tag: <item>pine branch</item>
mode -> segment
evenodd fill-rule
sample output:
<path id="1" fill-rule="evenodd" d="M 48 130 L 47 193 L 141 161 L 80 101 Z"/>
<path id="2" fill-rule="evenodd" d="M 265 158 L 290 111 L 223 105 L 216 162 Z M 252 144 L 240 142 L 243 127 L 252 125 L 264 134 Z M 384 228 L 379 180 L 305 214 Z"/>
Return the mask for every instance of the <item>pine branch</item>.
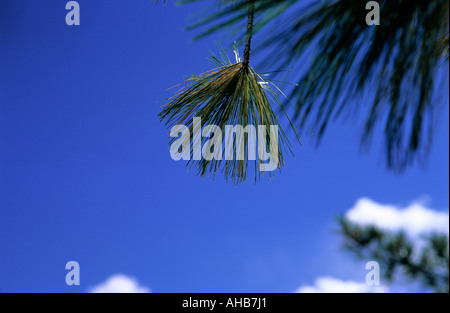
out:
<path id="1" fill-rule="evenodd" d="M 255 7 L 254 2 L 255 4 L 255 0 L 249 0 L 249 9 L 247 27 L 246 40 L 244 54 L 243 67 L 248 70 L 250 59 L 251 42 L 253 34 L 254 16 Z"/>

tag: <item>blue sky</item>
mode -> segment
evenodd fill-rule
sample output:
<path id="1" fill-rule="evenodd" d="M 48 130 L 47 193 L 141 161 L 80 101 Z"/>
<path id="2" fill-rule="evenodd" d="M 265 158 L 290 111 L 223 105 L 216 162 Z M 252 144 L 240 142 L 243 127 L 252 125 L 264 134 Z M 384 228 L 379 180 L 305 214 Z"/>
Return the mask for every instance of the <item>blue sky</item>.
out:
<path id="1" fill-rule="evenodd" d="M 70 27 L 65 24 L 65 1 L 2 0 L 0 7 L 0 290 L 6 292 L 84 292 L 118 272 L 137 278 L 141 284 L 156 292 L 291 292 L 321 276 L 331 276 L 346 280 L 365 281 L 365 266 L 341 251 L 334 218 L 347 212 L 360 198 L 367 197 L 377 202 L 405 206 L 416 200 L 426 198 L 428 207 L 448 213 L 449 201 L 449 124 L 448 99 L 439 120 L 432 150 L 424 168 L 416 165 L 400 176 L 386 171 L 381 146 L 374 146 L 367 156 L 359 152 L 360 125 L 351 121 L 333 123 L 318 150 L 312 139 L 306 139 L 303 147 L 294 145 L 295 157 L 288 157 L 282 171 L 271 181 L 264 179 L 256 185 L 250 180 L 239 187 L 226 183 L 220 174 L 213 180 L 197 176 L 169 157 L 168 129 L 156 118 L 163 100 L 172 94 L 166 89 L 181 82 L 184 75 L 200 73 L 211 68 L 206 58 L 215 47 L 215 36 L 192 43 L 193 34 L 184 30 L 189 16 L 197 12 L 199 6 L 152 5 L 149 0 L 125 1 L 81 0 L 81 26 Z M 81 269 L 81 286 L 65 285 L 65 263 L 72 260 L 79 262 Z"/>

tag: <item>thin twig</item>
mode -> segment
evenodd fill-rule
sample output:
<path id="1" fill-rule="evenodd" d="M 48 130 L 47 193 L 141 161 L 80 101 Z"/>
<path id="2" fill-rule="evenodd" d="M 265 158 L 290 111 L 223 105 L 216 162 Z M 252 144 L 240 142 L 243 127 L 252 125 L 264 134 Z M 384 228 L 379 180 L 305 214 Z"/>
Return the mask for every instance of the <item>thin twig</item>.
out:
<path id="1" fill-rule="evenodd" d="M 243 67 L 248 70 L 250 60 L 250 56 L 251 42 L 253 34 L 254 13 L 255 5 L 255 0 L 249 0 L 249 9 L 247 27 L 246 40 L 244 54 Z"/>

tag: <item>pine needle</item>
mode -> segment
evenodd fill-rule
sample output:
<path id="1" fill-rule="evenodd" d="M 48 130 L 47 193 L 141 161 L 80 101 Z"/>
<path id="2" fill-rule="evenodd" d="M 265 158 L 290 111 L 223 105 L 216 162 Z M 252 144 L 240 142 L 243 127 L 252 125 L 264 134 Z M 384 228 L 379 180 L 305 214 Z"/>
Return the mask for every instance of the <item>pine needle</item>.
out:
<path id="1" fill-rule="evenodd" d="M 169 103 L 165 105 L 159 115 L 160 119 L 171 127 L 178 125 L 184 125 L 189 128 L 192 144 L 194 137 L 194 117 L 201 117 L 202 129 L 209 125 L 216 125 L 224 132 L 226 125 L 240 125 L 244 128 L 248 125 L 253 125 L 257 131 L 259 125 L 264 125 L 266 130 L 265 139 L 267 148 L 272 147 L 270 132 L 270 125 L 277 125 L 279 130 L 278 139 L 278 166 L 279 170 L 284 163 L 283 151 L 289 150 L 292 154 L 291 146 L 272 108 L 271 103 L 278 105 L 284 110 L 282 103 L 268 81 L 250 67 L 246 67 L 243 63 L 232 63 L 222 50 L 221 58 L 211 55 L 210 60 L 219 67 L 205 73 L 188 78 L 182 88 L 172 97 L 168 99 Z M 214 175 L 220 170 L 237 185 L 246 180 L 248 175 L 250 158 L 249 149 L 255 149 L 254 145 L 264 139 L 256 130 L 255 139 L 250 134 L 244 141 L 243 153 L 244 157 L 241 161 L 236 157 L 242 148 L 236 147 L 237 143 L 235 138 L 230 142 L 225 142 L 222 146 L 222 160 L 208 160 L 202 157 L 201 160 L 194 160 L 194 155 L 199 153 L 199 149 L 211 138 L 202 136 L 200 147 L 190 146 L 190 159 L 188 163 L 189 168 L 195 165 L 198 175 L 203 176 L 209 172 Z M 265 162 L 259 157 L 254 162 L 255 183 L 265 173 L 260 170 L 259 165 Z M 232 160 L 225 160 L 226 145 L 230 145 L 237 154 Z M 173 144 L 177 138 L 171 138 L 169 144 Z M 268 172 L 270 178 L 274 172 Z M 291 122 L 291 127 L 295 130 Z"/>

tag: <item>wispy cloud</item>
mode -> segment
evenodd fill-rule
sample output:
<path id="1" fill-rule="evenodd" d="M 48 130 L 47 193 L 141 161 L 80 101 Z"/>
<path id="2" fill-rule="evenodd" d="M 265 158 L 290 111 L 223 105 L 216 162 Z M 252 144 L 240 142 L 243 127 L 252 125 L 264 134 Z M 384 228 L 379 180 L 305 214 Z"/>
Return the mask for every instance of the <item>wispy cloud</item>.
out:
<path id="1" fill-rule="evenodd" d="M 421 203 L 416 202 L 404 208 L 395 205 L 381 204 L 367 198 L 360 198 L 353 207 L 346 214 L 346 218 L 355 223 L 362 225 L 373 225 L 385 230 L 396 231 L 402 230 L 412 237 L 416 238 L 421 235 L 433 232 L 449 234 L 449 216 L 448 212 L 439 212 L 426 207 Z"/>
<path id="2" fill-rule="evenodd" d="M 315 280 L 314 285 L 310 286 L 303 286 L 299 288 L 294 292 L 299 293 L 381 293 L 389 291 L 386 287 L 380 286 L 370 286 L 365 283 L 356 282 L 354 281 L 346 281 L 338 279 L 331 277 L 320 277 Z"/>
<path id="3" fill-rule="evenodd" d="M 105 282 L 98 284 L 100 285 L 95 286 L 88 291 L 91 293 L 149 293 L 152 291 L 147 287 L 139 285 L 138 281 L 134 278 L 121 274 L 116 274 L 108 278 Z"/>

